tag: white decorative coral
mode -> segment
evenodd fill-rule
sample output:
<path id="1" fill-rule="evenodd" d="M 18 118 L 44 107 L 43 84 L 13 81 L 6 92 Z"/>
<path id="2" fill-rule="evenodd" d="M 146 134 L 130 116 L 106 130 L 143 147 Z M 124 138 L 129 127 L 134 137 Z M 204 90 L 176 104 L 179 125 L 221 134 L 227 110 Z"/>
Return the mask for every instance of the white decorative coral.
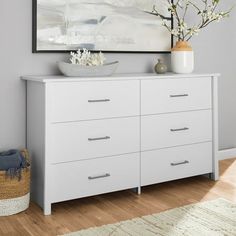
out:
<path id="1" fill-rule="evenodd" d="M 70 53 L 71 56 L 70 61 L 72 64 L 76 64 L 84 66 L 96 66 L 103 65 L 106 60 L 106 59 L 103 53 L 102 52 L 98 53 L 92 53 L 88 50 L 85 48 L 84 47 L 82 52 L 80 49 L 75 53 L 73 52 Z"/>

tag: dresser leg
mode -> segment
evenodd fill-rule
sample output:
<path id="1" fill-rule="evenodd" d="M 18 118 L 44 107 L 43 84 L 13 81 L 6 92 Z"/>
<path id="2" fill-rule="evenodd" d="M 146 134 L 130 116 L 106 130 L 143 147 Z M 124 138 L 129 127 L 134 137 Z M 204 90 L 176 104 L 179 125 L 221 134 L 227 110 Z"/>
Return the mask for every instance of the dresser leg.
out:
<path id="1" fill-rule="evenodd" d="M 46 204 L 45 203 L 44 207 L 43 211 L 44 209 L 44 214 L 45 216 L 50 215 L 51 215 L 51 204 Z"/>
<path id="2" fill-rule="evenodd" d="M 213 181 L 217 181 L 219 178 L 219 174 L 217 173 L 211 173 L 210 175 L 210 179 L 215 180 Z"/>
<path id="3" fill-rule="evenodd" d="M 137 190 L 137 194 L 140 195 L 141 195 L 141 187 L 138 187 Z"/>
<path id="4" fill-rule="evenodd" d="M 131 189 L 132 191 L 139 195 L 141 194 L 141 187 L 139 187 Z"/>

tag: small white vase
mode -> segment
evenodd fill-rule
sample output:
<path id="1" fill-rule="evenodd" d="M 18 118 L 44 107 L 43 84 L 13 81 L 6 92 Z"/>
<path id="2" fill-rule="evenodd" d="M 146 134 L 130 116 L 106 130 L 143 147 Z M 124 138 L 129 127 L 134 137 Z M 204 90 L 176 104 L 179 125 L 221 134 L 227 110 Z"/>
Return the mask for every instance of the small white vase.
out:
<path id="1" fill-rule="evenodd" d="M 175 44 L 177 45 L 173 48 L 172 47 L 171 57 L 171 61 L 172 71 L 175 73 L 192 73 L 194 69 L 194 53 L 191 47 L 188 43 L 188 42 L 183 41 L 179 41 Z"/>

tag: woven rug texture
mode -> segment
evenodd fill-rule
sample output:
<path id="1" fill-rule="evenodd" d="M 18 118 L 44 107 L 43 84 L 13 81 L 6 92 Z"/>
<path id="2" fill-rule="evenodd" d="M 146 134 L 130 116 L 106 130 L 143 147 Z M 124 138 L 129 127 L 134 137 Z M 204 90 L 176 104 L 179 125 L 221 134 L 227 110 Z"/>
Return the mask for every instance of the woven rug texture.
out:
<path id="1" fill-rule="evenodd" d="M 104 226 L 91 228 L 68 234 L 64 236 L 153 236 L 157 235 L 164 236 L 236 236 L 236 204 L 235 204 L 223 199 L 217 199 L 212 201 L 202 202 L 181 207 L 173 209 L 160 213 L 141 217 Z"/>

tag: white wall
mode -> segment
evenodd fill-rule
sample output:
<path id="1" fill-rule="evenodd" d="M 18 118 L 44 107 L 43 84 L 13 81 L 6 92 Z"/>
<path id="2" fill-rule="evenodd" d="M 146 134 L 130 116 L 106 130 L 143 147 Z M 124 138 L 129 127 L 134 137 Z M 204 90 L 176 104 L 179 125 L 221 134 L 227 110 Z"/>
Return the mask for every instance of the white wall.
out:
<path id="1" fill-rule="evenodd" d="M 236 62 L 235 58 L 236 54 L 236 32 L 235 28 L 236 20 L 236 9 L 235 7 L 230 17 L 219 23 L 212 24 L 207 29 L 202 31 L 193 41 L 193 46 L 195 50 L 196 71 L 215 72 L 222 73 L 219 82 L 219 141 L 221 149 L 236 147 Z M 235 0 L 224 1 L 225 9 L 235 4 Z"/>
<path id="2" fill-rule="evenodd" d="M 66 54 L 31 54 L 31 47 L 32 43 L 31 36 L 32 32 L 31 17 L 32 0 L 1 0 L 0 3 L 0 103 L 0 149 L 15 148 L 25 147 L 25 116 L 26 111 L 25 104 L 25 83 L 18 78 L 22 75 L 37 74 L 51 74 L 58 73 L 54 62 L 66 59 Z M 203 72 L 219 72 L 223 74 L 220 83 L 220 144 L 222 148 L 236 146 L 236 123 L 235 125 L 236 112 L 234 101 L 236 97 L 234 90 L 236 83 L 234 76 L 236 72 L 236 67 L 234 64 L 234 57 L 236 49 L 234 24 L 236 19 L 236 13 L 234 16 L 226 22 L 212 27 L 211 30 L 203 33 L 194 40 L 193 44 L 196 54 L 196 71 Z M 120 60 L 120 66 L 117 72 L 151 72 L 155 61 L 162 55 L 146 54 L 110 54 L 106 56 L 112 60 Z M 168 56 L 164 56 L 165 60 L 168 61 Z"/>

